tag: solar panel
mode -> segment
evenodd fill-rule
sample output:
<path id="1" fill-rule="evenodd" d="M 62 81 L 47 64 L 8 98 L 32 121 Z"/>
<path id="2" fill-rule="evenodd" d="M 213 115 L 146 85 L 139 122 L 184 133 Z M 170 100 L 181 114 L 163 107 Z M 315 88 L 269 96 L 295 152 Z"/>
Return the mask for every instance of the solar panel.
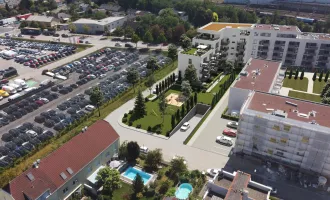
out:
<path id="1" fill-rule="evenodd" d="M 73 170 L 69 167 L 68 166 L 67 171 L 71 176 L 73 174 Z"/>
<path id="2" fill-rule="evenodd" d="M 31 172 L 27 174 L 28 179 L 31 181 L 35 180 L 35 178 Z"/>
<path id="3" fill-rule="evenodd" d="M 64 181 L 67 177 L 66 175 L 63 171 L 60 175 Z"/>

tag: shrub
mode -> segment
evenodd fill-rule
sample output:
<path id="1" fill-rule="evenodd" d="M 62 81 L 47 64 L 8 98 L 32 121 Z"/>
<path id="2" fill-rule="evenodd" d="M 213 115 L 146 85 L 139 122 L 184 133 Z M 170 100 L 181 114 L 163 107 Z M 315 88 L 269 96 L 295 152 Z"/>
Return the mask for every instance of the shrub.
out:
<path id="1" fill-rule="evenodd" d="M 130 109 L 129 114 L 133 114 L 133 110 L 131 110 Z"/>
<path id="2" fill-rule="evenodd" d="M 133 125 L 133 122 L 131 121 L 130 120 L 128 125 L 131 126 Z"/>
<path id="3" fill-rule="evenodd" d="M 127 118 L 123 118 L 122 121 L 124 123 L 128 122 L 127 121 Z"/>
<path id="4" fill-rule="evenodd" d="M 167 137 L 170 137 L 170 132 L 172 131 L 168 131 L 166 134 Z"/>
<path id="5" fill-rule="evenodd" d="M 147 97 L 145 97 L 145 102 L 148 102 L 149 100 L 149 98 Z"/>
<path id="6" fill-rule="evenodd" d="M 161 134 L 161 130 L 156 130 L 157 135 L 158 134 Z"/>
<path id="7" fill-rule="evenodd" d="M 203 88 L 202 93 L 206 93 L 206 89 L 204 89 Z"/>
<path id="8" fill-rule="evenodd" d="M 153 131 L 152 130 L 151 126 L 148 126 L 147 131 L 149 132 Z"/>
<path id="9" fill-rule="evenodd" d="M 125 119 L 128 115 L 126 112 L 124 115 L 124 117 Z"/>
<path id="10" fill-rule="evenodd" d="M 177 188 L 173 187 L 171 188 L 167 191 L 167 192 L 165 196 L 166 196 L 170 197 L 175 196 L 176 189 Z"/>
<path id="11" fill-rule="evenodd" d="M 141 128 L 141 124 L 139 124 L 135 127 L 137 128 Z"/>

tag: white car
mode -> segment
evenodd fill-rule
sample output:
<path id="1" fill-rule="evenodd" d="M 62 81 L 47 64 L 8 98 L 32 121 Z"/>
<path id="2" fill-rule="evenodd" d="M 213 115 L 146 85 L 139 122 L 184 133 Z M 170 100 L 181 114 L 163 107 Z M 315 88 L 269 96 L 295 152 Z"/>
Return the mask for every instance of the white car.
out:
<path id="1" fill-rule="evenodd" d="M 219 136 L 216 138 L 216 142 L 220 143 L 221 144 L 227 145 L 228 146 L 232 146 L 233 144 L 232 138 L 225 136 Z"/>
<path id="2" fill-rule="evenodd" d="M 237 129 L 238 127 L 238 122 L 232 121 L 230 122 L 228 122 L 227 125 L 228 127 Z"/>
<path id="3" fill-rule="evenodd" d="M 99 79 L 104 79 L 102 78 L 106 77 L 106 74 L 101 74 L 99 77 Z"/>
<path id="4" fill-rule="evenodd" d="M 149 150 L 148 147 L 144 146 L 140 146 L 140 152 L 144 153 L 148 153 Z"/>
<path id="5" fill-rule="evenodd" d="M 219 172 L 221 170 L 215 169 L 207 169 L 208 176 L 209 175 L 212 177 L 216 176 Z"/>
<path id="6" fill-rule="evenodd" d="M 91 105 L 86 105 L 85 108 L 87 111 L 91 111 L 95 109 L 95 106 Z"/>
<path id="7" fill-rule="evenodd" d="M 183 131 L 185 131 L 189 129 L 190 127 L 190 126 L 189 122 L 185 122 L 181 127 L 180 129 Z"/>
<path id="8" fill-rule="evenodd" d="M 122 44 L 118 43 L 115 43 L 115 46 L 118 47 L 122 47 Z"/>
<path id="9" fill-rule="evenodd" d="M 47 103 L 49 103 L 49 100 L 46 98 L 41 98 L 38 100 L 40 100 L 46 104 Z"/>
<path id="10" fill-rule="evenodd" d="M 33 138 L 34 137 L 38 136 L 38 135 L 35 131 L 31 130 L 27 130 L 29 131 L 26 131 L 26 134 Z"/>

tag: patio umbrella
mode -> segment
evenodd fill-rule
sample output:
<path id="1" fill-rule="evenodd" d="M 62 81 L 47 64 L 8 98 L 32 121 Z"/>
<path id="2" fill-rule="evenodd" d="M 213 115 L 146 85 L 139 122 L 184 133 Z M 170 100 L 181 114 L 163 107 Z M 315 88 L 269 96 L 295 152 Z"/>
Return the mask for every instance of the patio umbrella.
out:
<path id="1" fill-rule="evenodd" d="M 116 161 L 111 161 L 109 165 L 111 168 L 115 168 L 120 167 L 118 166 L 122 163 L 120 161 L 114 160 Z"/>

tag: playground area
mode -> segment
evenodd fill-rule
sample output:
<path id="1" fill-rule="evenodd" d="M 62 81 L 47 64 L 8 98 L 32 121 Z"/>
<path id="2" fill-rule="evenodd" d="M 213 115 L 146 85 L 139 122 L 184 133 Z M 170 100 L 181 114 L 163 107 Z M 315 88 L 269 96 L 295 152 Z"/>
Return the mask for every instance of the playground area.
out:
<path id="1" fill-rule="evenodd" d="M 167 104 L 168 104 L 179 107 L 182 106 L 183 103 L 180 99 L 180 95 L 176 93 L 170 93 L 166 98 Z"/>

